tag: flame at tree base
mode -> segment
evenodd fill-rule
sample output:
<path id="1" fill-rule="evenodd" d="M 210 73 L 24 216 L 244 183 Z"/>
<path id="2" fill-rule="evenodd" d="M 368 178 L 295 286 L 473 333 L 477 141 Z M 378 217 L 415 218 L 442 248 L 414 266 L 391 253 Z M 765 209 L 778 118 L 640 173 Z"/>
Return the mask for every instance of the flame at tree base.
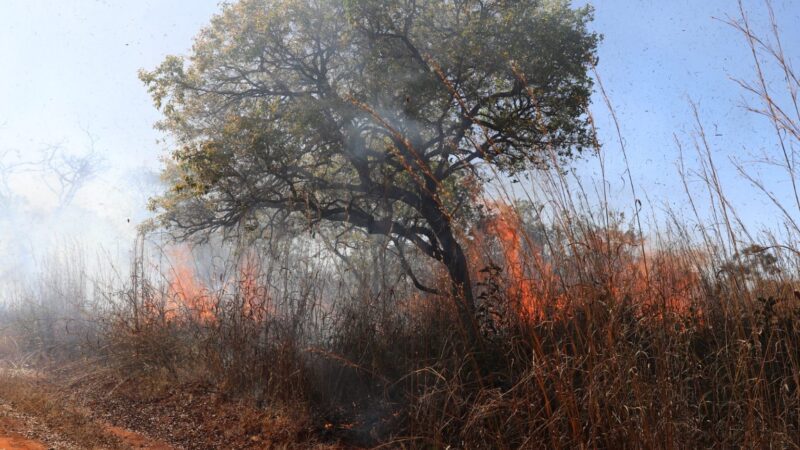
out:
<path id="1" fill-rule="evenodd" d="M 624 232 L 614 227 L 606 229 L 587 225 L 578 231 L 570 230 L 573 234 L 561 233 L 566 242 L 555 242 L 558 237 L 534 239 L 517 211 L 510 205 L 499 202 L 486 202 L 491 215 L 472 231 L 468 252 L 472 266 L 478 270 L 477 279 L 484 285 L 490 284 L 487 279 L 498 271 L 484 269 L 496 266 L 499 270 L 499 293 L 521 318 L 528 320 L 542 319 L 549 314 L 563 312 L 570 306 L 578 306 L 587 302 L 615 300 L 621 302 L 633 301 L 636 308 L 663 308 L 664 312 L 682 314 L 699 314 L 691 305 L 701 292 L 699 267 L 703 255 L 695 255 L 696 261 L 689 260 L 680 252 L 661 251 L 643 252 L 642 240 L 630 232 Z M 558 245 L 558 251 L 549 248 Z"/>

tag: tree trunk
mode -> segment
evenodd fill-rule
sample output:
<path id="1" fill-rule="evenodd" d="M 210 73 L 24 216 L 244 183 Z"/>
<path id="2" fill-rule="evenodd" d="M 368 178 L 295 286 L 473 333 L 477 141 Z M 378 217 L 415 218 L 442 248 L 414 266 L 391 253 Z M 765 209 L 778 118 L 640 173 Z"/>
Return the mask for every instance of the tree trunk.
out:
<path id="1" fill-rule="evenodd" d="M 476 307 L 472 288 L 468 262 L 462 247 L 453 234 L 449 223 L 440 228 L 436 234 L 443 251 L 443 261 L 447 268 L 451 282 L 453 299 L 456 303 L 462 325 L 471 345 L 477 344 L 478 334 Z"/>

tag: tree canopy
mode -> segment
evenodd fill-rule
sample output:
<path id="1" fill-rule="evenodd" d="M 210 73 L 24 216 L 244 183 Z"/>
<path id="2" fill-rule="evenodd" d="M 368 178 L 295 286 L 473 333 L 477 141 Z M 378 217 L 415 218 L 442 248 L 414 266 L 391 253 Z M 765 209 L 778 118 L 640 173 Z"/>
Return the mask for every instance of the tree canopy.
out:
<path id="1" fill-rule="evenodd" d="M 324 221 L 391 237 L 398 245 L 411 245 L 445 265 L 456 287 L 470 291 L 467 266 L 456 229 L 473 215 L 484 182 L 498 174 L 512 175 L 548 165 L 553 158 L 568 158 L 593 141 L 586 113 L 593 84 L 587 70 L 596 62 L 597 35 L 586 29 L 592 13 L 588 7 L 574 9 L 564 0 L 243 0 L 227 5 L 197 37 L 189 57 L 168 57 L 157 69 L 140 73 L 164 119 L 159 124 L 176 145 L 165 174 L 171 188 L 153 203 L 163 222 L 187 235 L 245 224 L 256 228 L 273 212 L 301 215 L 312 225 Z M 471 295 L 465 292 L 465 309 L 470 310 Z"/>

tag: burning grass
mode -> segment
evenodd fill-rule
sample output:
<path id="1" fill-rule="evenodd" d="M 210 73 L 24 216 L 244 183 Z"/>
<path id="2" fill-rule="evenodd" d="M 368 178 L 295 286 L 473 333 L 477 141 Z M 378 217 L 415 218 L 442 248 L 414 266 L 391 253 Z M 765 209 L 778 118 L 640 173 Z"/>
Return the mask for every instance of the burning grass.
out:
<path id="1" fill-rule="evenodd" d="M 210 245 L 166 250 L 139 240 L 130 276 L 93 284 L 77 264 L 54 265 L 28 288 L 15 293 L 16 306 L 2 311 L 6 328 L 0 352 L 24 356 L 24 364 L 79 361 L 85 371 L 96 376 L 118 410 L 150 411 L 169 425 L 181 423 L 184 447 L 209 445 L 208 435 L 232 439 L 236 448 L 279 446 L 442 448 L 797 448 L 800 441 L 800 293 L 797 212 L 763 189 L 783 214 L 785 234 L 755 236 L 745 229 L 719 183 L 712 154 L 698 120 L 695 141 L 705 206 L 691 190 L 683 158 L 679 167 L 694 220 L 668 213 L 671 223 L 643 232 L 640 203 L 630 177 L 635 212 L 629 219 L 608 209 L 607 179 L 597 180 L 595 201 L 559 167 L 534 175 L 536 195 L 511 196 L 500 183 L 498 199 L 486 200 L 481 221 L 464 225 L 458 237 L 467 249 L 476 300 L 475 334 L 465 329 L 440 268 L 416 254 L 404 253 L 389 240 L 336 229 L 315 229 L 318 239 L 295 235 L 289 225 L 266 242 Z M 783 112 L 798 109 L 793 87 L 788 94 L 795 107 L 777 108 L 770 85 L 746 86 L 767 105 L 760 112 L 773 121 L 782 143 L 798 144 L 798 121 Z M 740 27 L 756 57 L 774 59 L 788 79 L 797 82 L 781 49 L 753 36 L 743 11 Z M 783 144 L 783 167 L 794 184 L 794 147 Z M 186 421 L 160 412 L 159 406 L 188 415 Z M 409 266 L 425 279 L 406 279 Z M 605 174 L 604 155 L 598 145 L 600 172 Z M 758 189 L 764 185 L 741 169 Z M 140 414 L 131 423 L 146 426 Z M 185 430 L 203 430 L 200 437 Z"/>
<path id="2" fill-rule="evenodd" d="M 222 266 L 201 247 L 169 254 L 171 263 L 165 270 L 140 250 L 129 278 L 110 289 L 96 285 L 68 303 L 93 320 L 69 323 L 59 318 L 69 310 L 18 309 L 5 312 L 10 331 L 3 342 L 4 352 L 28 355 L 23 364 L 47 361 L 78 368 L 94 380 L 96 408 L 126 419 L 128 426 L 144 428 L 189 448 L 227 440 L 239 448 L 279 446 L 438 448 L 723 447 L 793 447 L 800 439 L 800 311 L 796 254 L 775 243 L 730 249 L 725 243 L 700 245 L 676 236 L 647 240 L 628 221 L 594 221 L 567 208 L 558 211 L 569 227 L 538 219 L 529 204 L 494 202 L 486 219 L 471 230 L 469 257 L 475 272 L 480 342 L 476 345 L 461 328 L 454 300 L 446 296 L 420 292 L 400 277 L 400 262 L 387 257 L 385 242 L 375 239 L 359 253 L 338 254 L 297 239 L 267 251 L 233 249 Z M 57 293 L 74 284 L 60 277 L 47 277 Z M 147 416 L 162 417 L 163 428 L 148 426 Z M 438 274 L 432 270 L 426 282 L 436 286 Z M 102 305 L 89 317 L 87 305 Z M 408 255 L 411 264 L 425 264 Z"/>
<path id="3" fill-rule="evenodd" d="M 78 353 L 92 358 L 90 365 L 110 396 L 97 399 L 119 412 L 132 407 L 146 415 L 165 411 L 164 423 L 177 424 L 182 410 L 194 418 L 187 427 L 224 440 L 233 429 L 241 448 L 260 446 L 267 438 L 290 445 L 428 447 L 517 448 L 596 446 L 610 448 L 633 446 L 660 448 L 721 446 L 790 447 L 800 439 L 800 341 L 800 296 L 795 289 L 793 257 L 766 247 L 750 247 L 725 259 L 687 245 L 642 246 L 641 237 L 619 224 L 609 229 L 577 221 L 574 229 L 545 229 L 508 205 L 494 221 L 486 223 L 472 262 L 478 267 L 481 343 L 476 348 L 459 328 L 453 301 L 397 284 L 369 296 L 364 280 L 324 284 L 323 279 L 347 280 L 346 273 L 319 267 L 317 279 L 284 270 L 285 255 L 249 256 L 224 272 L 234 275 L 215 284 L 192 272 L 168 271 L 166 276 L 132 277 L 140 285 L 118 290 L 117 305 L 105 313 L 95 345 L 84 345 Z M 177 291 L 174 273 L 183 273 L 195 288 Z M 187 431 L 181 439 L 185 446 L 202 438 Z M 174 316 L 146 305 L 173 305 Z M 223 412 L 240 409 L 254 412 L 251 418 Z M 205 314 L 197 314 L 198 304 L 209 305 Z M 145 424 L 138 415 L 130 424 Z"/>

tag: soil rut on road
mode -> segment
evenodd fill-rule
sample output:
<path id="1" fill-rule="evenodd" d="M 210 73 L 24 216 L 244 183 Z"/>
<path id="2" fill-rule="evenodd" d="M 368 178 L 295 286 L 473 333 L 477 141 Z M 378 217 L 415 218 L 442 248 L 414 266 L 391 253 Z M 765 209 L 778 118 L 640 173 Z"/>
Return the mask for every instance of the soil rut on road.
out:
<path id="1" fill-rule="evenodd" d="M 8 410 L 4 407 L 0 412 L 0 441 L 0 450 L 44 450 L 48 448 L 44 443 L 27 438 L 18 432 L 25 429 L 24 425 L 17 419 L 7 416 Z"/>
<path id="2" fill-rule="evenodd" d="M 55 432 L 48 429 L 36 419 L 20 413 L 15 410 L 8 404 L 0 402 L 0 450 L 36 450 L 59 449 L 78 449 L 84 447 L 63 439 Z M 172 446 L 124 428 L 102 423 L 97 425 L 105 433 L 116 437 L 122 444 L 124 448 L 147 450 L 173 450 Z M 30 436 L 42 437 L 41 441 Z"/>

